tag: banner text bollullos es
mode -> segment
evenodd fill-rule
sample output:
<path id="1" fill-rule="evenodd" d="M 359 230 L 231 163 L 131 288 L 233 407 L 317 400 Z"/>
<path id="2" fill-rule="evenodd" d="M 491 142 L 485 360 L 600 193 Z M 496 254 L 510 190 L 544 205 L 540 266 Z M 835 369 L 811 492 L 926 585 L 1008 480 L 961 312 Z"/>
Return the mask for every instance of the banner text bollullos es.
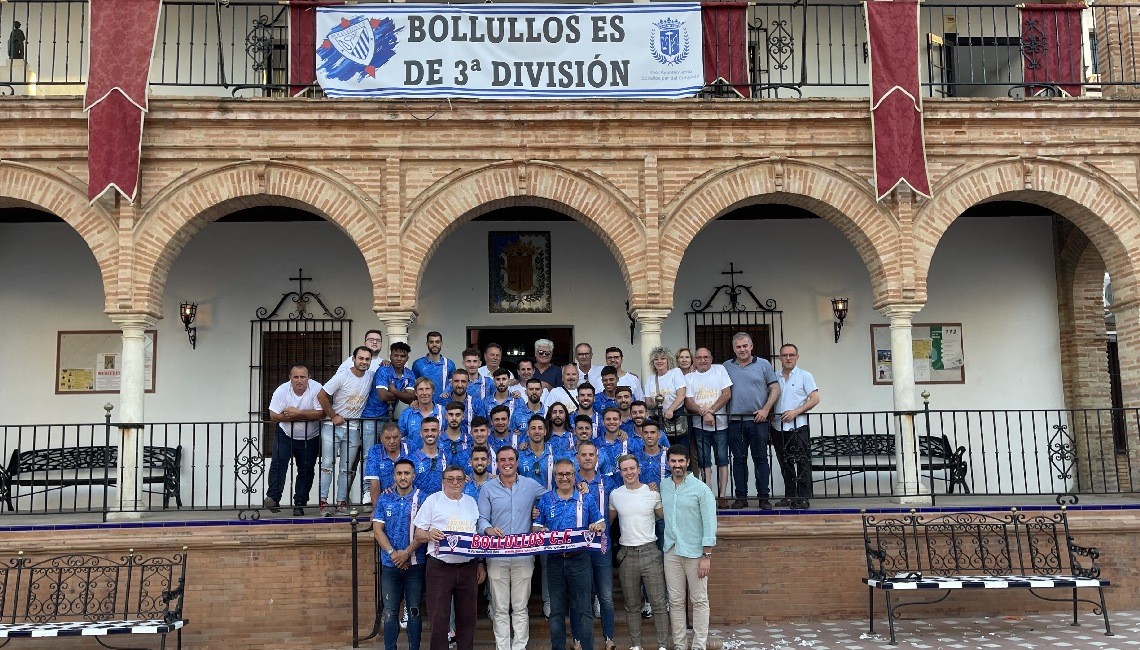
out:
<path id="1" fill-rule="evenodd" d="M 352 7 L 322 7 L 317 11 L 317 80 L 328 95 L 338 97 L 479 97 L 483 98 L 690 97 L 703 87 L 701 15 L 699 3 L 571 5 L 367 5 Z"/>

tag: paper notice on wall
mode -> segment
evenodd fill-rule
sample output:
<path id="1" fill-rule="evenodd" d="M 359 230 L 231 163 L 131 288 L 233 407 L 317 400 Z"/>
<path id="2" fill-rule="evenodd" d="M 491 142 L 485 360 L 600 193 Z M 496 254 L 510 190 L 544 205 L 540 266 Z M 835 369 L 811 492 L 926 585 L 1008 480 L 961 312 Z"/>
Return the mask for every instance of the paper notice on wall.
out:
<path id="1" fill-rule="evenodd" d="M 932 327 L 932 338 L 936 345 L 932 353 L 932 361 L 934 369 L 953 369 L 963 367 L 964 361 L 960 327 L 942 326 L 937 328 Z"/>
<path id="2" fill-rule="evenodd" d="M 96 355 L 95 378 L 95 390 L 99 391 L 110 390 L 119 390 L 121 378 L 120 361 L 118 353 L 100 353 Z"/>
<path id="3" fill-rule="evenodd" d="M 929 381 L 931 380 L 931 363 L 929 359 L 924 359 L 914 358 L 914 379 L 916 382 Z"/>
<path id="4" fill-rule="evenodd" d="M 59 391 L 87 391 L 94 390 L 94 368 L 82 368 L 80 369 L 61 369 L 57 389 Z"/>

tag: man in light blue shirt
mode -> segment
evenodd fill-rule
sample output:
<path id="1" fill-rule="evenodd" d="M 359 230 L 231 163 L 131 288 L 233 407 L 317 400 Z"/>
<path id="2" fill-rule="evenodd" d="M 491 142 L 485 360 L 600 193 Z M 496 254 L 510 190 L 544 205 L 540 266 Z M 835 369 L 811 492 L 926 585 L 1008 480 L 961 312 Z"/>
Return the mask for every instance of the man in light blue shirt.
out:
<path id="1" fill-rule="evenodd" d="M 707 641 L 709 621 L 709 605 L 707 587 L 713 548 L 716 544 L 716 500 L 710 488 L 689 472 L 689 449 L 683 445 L 674 445 L 669 449 L 668 456 L 670 479 L 663 482 L 660 487 L 665 526 L 664 557 L 666 585 L 668 590 L 672 634 L 675 647 L 705 650 Z M 694 635 L 690 646 L 686 645 L 686 588 L 692 605 Z"/>
<path id="2" fill-rule="evenodd" d="M 547 491 L 544 486 L 529 477 L 519 476 L 517 472 L 518 452 L 514 447 L 503 447 L 497 451 L 498 476 L 485 483 L 479 495 L 479 530 L 488 535 L 503 537 L 508 535 L 529 533 L 533 522 L 532 510 L 538 498 Z M 529 615 L 527 607 L 531 592 L 531 580 L 534 569 L 534 555 L 488 558 L 487 569 L 494 612 L 493 626 L 497 650 L 526 650 L 529 640 Z M 514 635 L 512 643 L 512 626 Z"/>

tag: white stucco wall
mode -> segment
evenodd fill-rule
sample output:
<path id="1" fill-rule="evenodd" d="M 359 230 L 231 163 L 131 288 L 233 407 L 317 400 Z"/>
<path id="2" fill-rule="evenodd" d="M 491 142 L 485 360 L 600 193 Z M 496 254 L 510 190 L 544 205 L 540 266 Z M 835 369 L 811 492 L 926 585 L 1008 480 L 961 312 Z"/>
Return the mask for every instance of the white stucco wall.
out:
<path id="1" fill-rule="evenodd" d="M 272 307 L 283 293 L 296 287 L 287 280 L 302 266 L 329 306 L 343 306 L 353 320 L 354 340 L 377 322 L 371 311 L 371 285 L 360 254 L 334 225 L 313 222 L 281 224 L 211 224 L 189 244 L 172 268 L 165 297 L 166 317 L 158 324 L 157 391 L 146 396 L 146 418 L 152 421 L 242 420 L 248 409 L 251 319 L 257 306 Z M 915 322 L 963 322 L 967 383 L 926 387 L 935 409 L 1062 408 L 1055 287 L 1049 220 L 1043 218 L 966 219 L 952 226 L 934 256 L 929 283 L 930 301 Z M 801 346 L 801 364 L 816 375 L 823 399 L 820 411 L 889 410 L 891 387 L 871 385 L 869 325 L 887 320 L 871 309 L 870 281 L 858 255 L 837 230 L 819 219 L 714 223 L 698 236 L 683 261 L 675 298 L 676 309 L 664 324 L 663 341 L 673 349 L 685 343 L 684 311 L 694 298 L 705 299 L 731 261 L 746 274 L 739 279 L 763 299 L 774 298 L 784 314 L 785 338 Z M 584 226 L 571 222 L 474 222 L 443 241 L 423 278 L 418 318 L 410 334 L 416 357 L 423 352 L 422 339 L 429 329 L 439 329 L 445 336 L 445 354 L 458 354 L 468 326 L 541 324 L 573 326 L 576 340 L 592 342 L 598 355 L 607 344 L 624 348 L 628 369 L 641 368 L 639 344 L 629 345 L 625 287 L 613 255 Z M 0 224 L 0 259 L 7 277 L 0 290 L 0 359 L 10 380 L 0 386 L 0 409 L 5 423 L 99 421 L 104 402 L 118 403 L 114 395 L 54 395 L 57 330 L 115 329 L 102 310 L 102 288 L 95 262 L 80 238 L 63 224 Z M 551 230 L 554 313 L 515 316 L 487 313 L 486 232 L 513 229 Z M 181 299 L 199 303 L 197 350 L 191 350 L 175 312 Z M 840 342 L 833 343 L 831 297 L 850 297 L 852 306 Z"/>

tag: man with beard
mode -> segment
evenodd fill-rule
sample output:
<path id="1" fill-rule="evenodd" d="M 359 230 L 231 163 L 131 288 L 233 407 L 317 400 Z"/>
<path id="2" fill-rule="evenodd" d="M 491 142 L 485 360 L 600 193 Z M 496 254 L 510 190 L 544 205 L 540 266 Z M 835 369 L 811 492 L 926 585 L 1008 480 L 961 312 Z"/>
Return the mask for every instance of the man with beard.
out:
<path id="1" fill-rule="evenodd" d="M 465 418 L 464 407 L 460 402 L 453 401 L 447 404 L 445 408 L 446 426 L 441 433 L 437 444 L 443 450 L 447 457 L 457 464 L 463 465 L 462 459 L 466 456 L 467 451 L 473 446 L 471 437 L 463 428 Z"/>
<path id="2" fill-rule="evenodd" d="M 511 419 L 511 431 L 517 433 L 525 433 L 533 416 L 543 417 L 545 411 L 542 401 L 542 382 L 533 378 L 527 381 L 526 388 L 527 401 L 515 409 Z"/>
<path id="3" fill-rule="evenodd" d="M 467 481 L 464 487 L 464 493 L 477 500 L 481 490 L 485 483 L 495 475 L 489 471 L 490 464 L 490 449 L 484 445 L 475 445 L 470 452 L 470 471 L 467 475 Z"/>
<path id="4" fill-rule="evenodd" d="M 461 368 L 453 372 L 451 380 L 451 387 L 444 400 L 437 400 L 436 404 L 445 405 L 454 402 L 460 404 L 463 410 L 463 416 L 461 420 L 461 428 L 465 433 L 469 431 L 470 420 L 479 415 L 485 415 L 484 403 L 469 392 L 469 375 L 465 369 Z"/>
<path id="5" fill-rule="evenodd" d="M 426 496 L 423 492 L 413 486 L 414 466 L 409 459 L 400 459 L 394 465 L 394 489 L 383 493 L 377 498 L 373 516 L 373 533 L 381 552 L 382 601 L 383 607 L 382 622 L 386 648 L 395 648 L 401 624 L 398 618 L 401 599 L 408 614 L 406 625 L 409 649 L 419 648 L 422 624 L 420 603 L 423 599 L 425 572 L 425 551 L 421 542 L 414 539 L 412 519 Z"/>
<path id="6" fill-rule="evenodd" d="M 671 478 L 662 484 L 660 492 L 665 517 L 664 540 L 664 559 L 666 584 L 668 592 L 674 648 L 686 648 L 686 590 L 693 610 L 693 635 L 691 649 L 706 649 L 709 621 L 709 607 L 707 584 L 717 529 L 716 503 L 711 489 L 689 473 L 689 449 L 682 444 L 669 449 L 668 458 Z"/>
<path id="7" fill-rule="evenodd" d="M 442 336 L 437 330 L 427 333 L 426 342 L 428 354 L 416 360 L 412 365 L 412 369 L 417 378 L 427 378 L 431 380 L 434 390 L 432 397 L 433 401 L 447 391 L 450 385 L 450 378 L 456 367 L 455 363 L 442 355 Z"/>
<path id="8" fill-rule="evenodd" d="M 317 399 L 327 419 L 322 422 L 321 438 L 320 511 L 323 517 L 333 514 L 329 507 L 329 490 L 333 487 L 334 469 L 339 470 L 332 496 L 338 514 L 346 514 L 349 488 L 348 475 L 350 462 L 355 462 L 360 445 L 360 417 L 371 389 L 373 376 L 370 367 L 372 352 L 370 348 L 362 346 L 355 349 L 353 355 L 355 363 L 349 370 L 336 373 L 317 394 Z M 337 463 L 338 455 L 340 459 L 338 468 Z"/>
<path id="9" fill-rule="evenodd" d="M 412 452 L 409 459 L 414 463 L 416 477 L 415 482 L 416 487 L 429 495 L 441 490 L 444 468 L 448 466 L 447 456 L 438 448 L 439 422 L 435 417 L 426 417 L 423 422 L 420 434 L 422 441 L 422 447 Z"/>

